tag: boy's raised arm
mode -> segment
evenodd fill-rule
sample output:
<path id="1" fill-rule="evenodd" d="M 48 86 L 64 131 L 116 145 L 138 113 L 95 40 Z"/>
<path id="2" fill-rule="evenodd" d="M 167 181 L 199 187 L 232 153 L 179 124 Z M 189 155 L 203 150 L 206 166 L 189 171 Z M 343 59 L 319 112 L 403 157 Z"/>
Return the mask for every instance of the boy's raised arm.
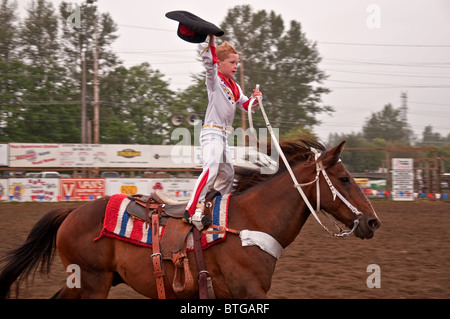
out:
<path id="1" fill-rule="evenodd" d="M 210 34 L 209 37 L 209 44 L 210 48 L 211 46 L 215 46 L 215 36 L 214 34 Z"/>

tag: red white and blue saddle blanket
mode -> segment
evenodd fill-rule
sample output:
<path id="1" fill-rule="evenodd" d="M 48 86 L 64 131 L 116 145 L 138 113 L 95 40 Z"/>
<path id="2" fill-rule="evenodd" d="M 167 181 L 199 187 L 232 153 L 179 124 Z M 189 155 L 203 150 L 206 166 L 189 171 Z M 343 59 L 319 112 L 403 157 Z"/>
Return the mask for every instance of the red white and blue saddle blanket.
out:
<path id="1" fill-rule="evenodd" d="M 140 246 L 152 247 L 152 228 L 147 228 L 147 224 L 144 221 L 131 217 L 126 210 L 127 207 L 131 200 L 127 198 L 127 195 L 118 194 L 111 196 L 106 208 L 103 226 L 101 233 L 94 241 L 98 240 L 104 236 L 121 240 Z M 228 205 L 231 194 L 216 197 L 212 217 L 214 225 L 228 227 Z M 202 234 L 201 241 L 203 250 L 214 244 L 221 242 L 226 239 L 226 232 L 218 234 Z M 187 247 L 188 251 L 193 251 L 193 237 L 191 232 L 188 237 Z M 165 226 L 160 226 L 159 232 L 161 238 L 165 230 Z M 211 231 L 216 229 L 208 228 Z"/>

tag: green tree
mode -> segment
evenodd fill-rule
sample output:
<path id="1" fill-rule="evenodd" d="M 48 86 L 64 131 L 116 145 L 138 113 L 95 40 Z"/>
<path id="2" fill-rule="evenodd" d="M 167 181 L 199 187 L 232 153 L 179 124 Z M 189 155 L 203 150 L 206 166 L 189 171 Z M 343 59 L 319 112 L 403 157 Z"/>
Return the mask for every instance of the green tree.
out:
<path id="1" fill-rule="evenodd" d="M 27 142 L 74 142 L 73 136 L 80 135 L 75 121 L 76 115 L 76 104 L 69 100 L 74 87 L 67 79 L 65 69 L 59 65 L 58 24 L 51 3 L 44 0 L 30 2 L 27 11 L 27 15 L 22 22 L 18 31 L 17 51 L 19 52 L 16 59 L 1 60 L 0 67 L 4 72 L 0 72 L 1 91 L 2 141 Z M 3 47 L 7 45 L 8 38 L 0 38 Z"/>
<path id="2" fill-rule="evenodd" d="M 48 77 L 44 81 L 45 76 L 43 68 L 39 66 L 31 66 L 16 60 L 12 60 L 8 62 L 0 61 L 0 111 L 1 117 L 0 126 L 1 132 L 0 141 L 5 142 L 76 142 L 75 137 L 79 135 L 78 125 L 79 119 L 77 106 L 78 102 L 74 103 L 64 97 L 69 95 L 72 88 L 63 78 Z"/>
<path id="3" fill-rule="evenodd" d="M 189 121 L 189 116 L 194 116 L 199 119 L 203 123 L 207 105 L 208 105 L 208 99 L 206 87 L 205 85 L 204 74 L 193 76 L 195 83 L 184 90 L 177 93 L 171 106 L 170 110 L 172 119 L 173 116 L 179 116 L 182 121 L 179 125 L 173 125 L 172 121 L 170 121 L 171 129 L 171 137 L 173 129 L 180 127 L 188 129 L 191 136 L 191 145 L 199 145 L 198 135 L 196 141 L 194 132 L 195 128 Z M 170 143 L 175 144 L 179 142 L 177 138 L 182 139 L 178 136 L 174 136 Z"/>
<path id="4" fill-rule="evenodd" d="M 170 119 L 172 115 L 171 109 L 174 93 L 169 88 L 169 84 L 163 79 L 163 75 L 157 70 L 153 70 L 147 62 L 127 69 L 121 66 L 109 73 L 102 81 L 100 90 L 101 98 L 101 141 L 105 143 L 126 143 L 149 144 L 167 144 L 170 139 L 169 133 L 171 128 Z"/>
<path id="5" fill-rule="evenodd" d="M 45 0 L 32 0 L 27 9 L 27 16 L 23 22 L 19 34 L 21 44 L 20 53 L 22 57 L 28 64 L 41 66 L 45 72 L 49 72 L 57 65 L 60 47 L 58 41 L 58 19 L 55 13 L 52 3 Z"/>
<path id="6" fill-rule="evenodd" d="M 366 140 L 370 141 L 376 138 L 382 138 L 386 141 L 409 141 L 411 132 L 408 127 L 407 123 L 404 122 L 401 117 L 401 113 L 400 109 L 395 109 L 391 104 L 387 104 L 380 112 L 374 113 L 367 120 L 363 128 L 363 135 Z"/>
<path id="7" fill-rule="evenodd" d="M 382 139 L 378 138 L 371 141 L 366 140 L 361 133 L 340 134 L 334 133 L 336 134 L 330 134 L 329 139 L 329 144 L 333 146 L 343 141 L 346 141 L 345 148 L 374 148 L 374 150 L 346 150 L 341 154 L 341 158 L 347 169 L 351 172 L 362 172 L 371 170 L 375 170 L 382 167 L 382 162 L 386 156 L 383 150 L 375 150 L 375 148 L 382 148 L 386 147 L 386 142 Z"/>
<path id="8" fill-rule="evenodd" d="M 61 26 L 61 45 L 63 52 L 63 63 L 68 76 L 72 80 L 73 86 L 77 87 L 77 100 L 81 102 L 82 60 L 83 55 L 86 62 L 86 91 L 87 119 L 93 119 L 93 107 L 92 109 L 93 93 L 94 57 L 93 55 L 95 43 L 98 54 L 98 79 L 100 86 L 107 74 L 120 65 L 117 55 L 112 51 L 111 46 L 113 42 L 117 39 L 117 25 L 108 13 L 99 13 L 97 6 L 83 2 L 80 6 L 81 23 L 80 28 L 75 27 L 67 23 L 67 19 L 72 13 L 71 9 L 75 7 L 75 3 L 63 2 L 59 6 Z M 106 113 L 101 113 L 104 108 L 101 94 L 100 99 L 100 142 L 104 143 L 106 141 L 101 138 L 106 136 L 105 120 L 110 115 Z M 81 107 L 80 105 L 77 112 L 81 113 Z"/>
<path id="9" fill-rule="evenodd" d="M 81 28 L 77 28 L 72 26 L 67 23 L 67 19 L 71 13 L 69 9 L 76 5 L 68 2 L 62 2 L 59 7 L 60 13 L 62 36 L 61 42 L 64 52 L 64 64 L 71 73 L 71 75 L 78 84 L 81 82 L 81 60 L 82 52 L 85 51 L 87 70 L 87 82 L 92 82 L 93 66 L 93 53 L 95 42 L 97 41 L 99 68 L 100 75 L 105 74 L 116 67 L 120 64 L 116 54 L 112 51 L 111 46 L 118 37 L 117 33 L 117 25 L 108 13 L 99 13 L 96 6 L 84 3 L 80 5 L 81 23 Z M 93 91 L 89 88 L 88 92 Z M 97 30 L 94 29 L 97 24 Z"/>
<path id="10" fill-rule="evenodd" d="M 16 16 L 17 3 L 16 1 L 10 2 L 7 0 L 2 0 L 0 7 L 0 26 L 1 24 L 0 33 L 0 59 L 7 61 L 13 57 L 14 51 L 17 45 L 17 41 L 15 41 L 15 36 L 17 33 L 17 14 Z"/>
<path id="11" fill-rule="evenodd" d="M 446 141 L 446 139 L 442 137 L 440 133 L 436 132 L 433 132 L 433 128 L 430 124 L 424 128 L 424 130 L 422 134 L 422 145 L 432 145 L 439 146 L 439 145 L 450 141 Z"/>
<path id="12" fill-rule="evenodd" d="M 332 112 L 332 107 L 322 105 L 321 96 L 330 91 L 321 85 L 326 78 L 325 73 L 319 69 L 320 56 L 315 43 L 307 39 L 298 21 L 290 21 L 289 29 L 285 29 L 283 20 L 280 15 L 262 10 L 256 12 L 248 5 L 241 5 L 229 10 L 221 27 L 226 34 L 219 39 L 228 41 L 233 44 L 240 53 L 241 60 L 244 64 L 245 82 L 245 90 L 249 96 L 256 83 L 260 84 L 264 97 L 264 105 L 273 126 L 279 128 L 282 134 L 291 130 L 293 126 L 299 126 L 311 129 L 320 122 L 315 117 L 322 112 Z M 264 122 L 261 115 L 255 114 L 255 126 L 264 127 Z M 239 84 L 240 75 L 240 70 L 235 77 Z"/>

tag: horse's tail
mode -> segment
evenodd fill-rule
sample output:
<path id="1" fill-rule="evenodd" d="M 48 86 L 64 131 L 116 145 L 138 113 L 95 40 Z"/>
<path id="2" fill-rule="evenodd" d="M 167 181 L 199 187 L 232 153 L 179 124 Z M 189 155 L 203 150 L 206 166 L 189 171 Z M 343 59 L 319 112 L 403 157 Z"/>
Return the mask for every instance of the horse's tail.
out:
<path id="1" fill-rule="evenodd" d="M 49 212 L 37 222 L 30 232 L 24 244 L 17 248 L 10 251 L 0 259 L 0 264 L 5 264 L 0 273 L 0 298 L 3 299 L 9 296 L 11 285 L 18 280 L 17 287 L 16 298 L 18 295 L 20 282 L 28 278 L 31 273 L 35 273 L 40 265 L 40 272 L 44 274 L 49 273 L 51 264 L 56 248 L 56 235 L 60 226 L 66 218 L 73 210 L 73 209 L 57 209 Z"/>

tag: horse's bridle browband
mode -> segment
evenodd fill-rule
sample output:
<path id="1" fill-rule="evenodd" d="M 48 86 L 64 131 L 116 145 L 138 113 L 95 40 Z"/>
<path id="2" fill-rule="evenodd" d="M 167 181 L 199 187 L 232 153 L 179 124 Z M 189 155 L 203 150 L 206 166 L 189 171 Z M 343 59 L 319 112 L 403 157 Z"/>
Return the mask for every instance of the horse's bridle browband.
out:
<path id="1" fill-rule="evenodd" d="M 310 182 L 299 184 L 281 148 L 269 122 L 262 103 L 262 100 L 259 96 L 257 99 L 259 107 L 260 107 L 268 129 L 272 138 L 272 142 L 275 146 L 287 169 L 290 175 L 295 187 L 299 192 L 303 200 L 314 217 L 321 226 L 330 234 L 337 237 L 347 238 L 352 234 L 359 224 L 359 220 L 363 214 L 346 199 L 334 186 L 328 176 L 322 162 L 318 160 L 321 154 L 317 149 L 310 149 L 315 153 L 316 169 L 316 176 L 314 180 Z M 320 176 L 321 172 L 326 181 L 333 196 L 334 201 L 337 195 L 343 202 L 357 217 L 354 221 L 353 226 L 351 230 L 344 230 L 339 227 L 337 223 L 333 220 L 334 225 L 339 229 L 339 233 L 335 233 L 330 230 L 322 223 L 317 214 L 319 212 L 325 212 L 320 209 Z M 306 196 L 302 188 L 303 186 L 307 186 L 312 184 L 316 182 L 317 200 L 316 210 L 315 210 Z M 252 97 L 248 107 L 248 113 L 250 129 L 254 134 L 254 129 L 252 120 L 251 109 L 256 99 Z M 257 85 L 256 90 L 259 90 L 259 85 Z"/>

